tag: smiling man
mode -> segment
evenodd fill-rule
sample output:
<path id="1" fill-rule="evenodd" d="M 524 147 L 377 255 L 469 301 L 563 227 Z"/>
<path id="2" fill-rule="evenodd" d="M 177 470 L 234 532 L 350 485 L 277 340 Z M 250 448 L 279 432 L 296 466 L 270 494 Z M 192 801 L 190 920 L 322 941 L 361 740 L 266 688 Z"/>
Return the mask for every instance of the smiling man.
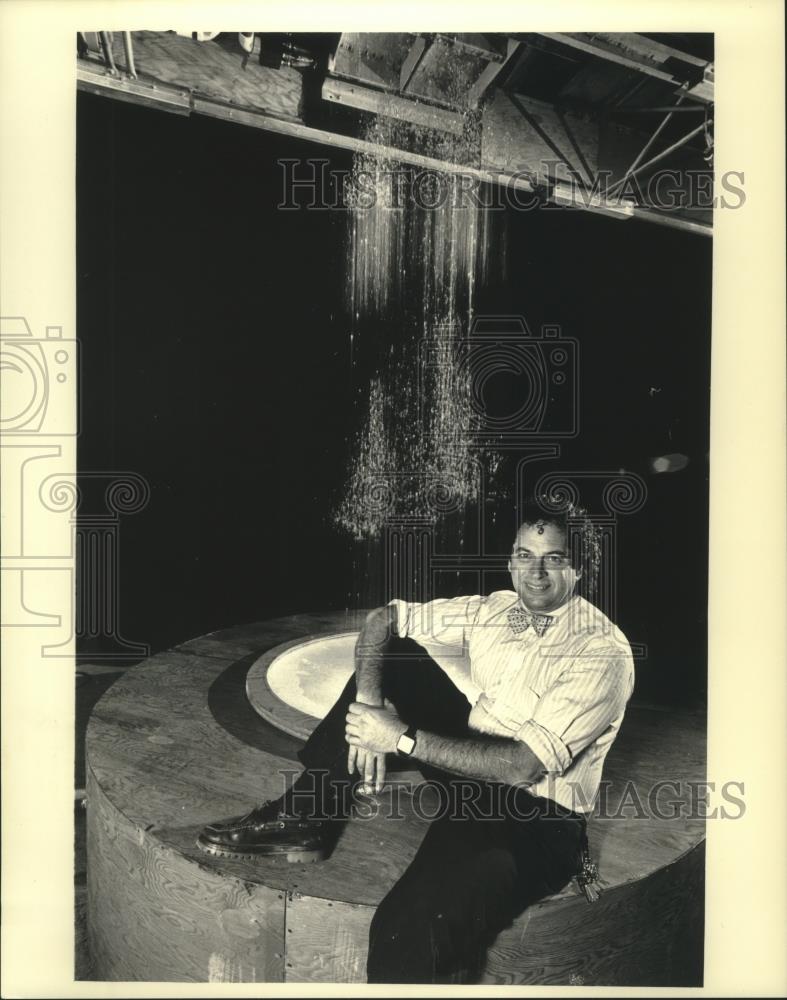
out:
<path id="1" fill-rule="evenodd" d="M 604 759 L 618 732 L 633 685 L 633 662 L 628 641 L 600 610 L 575 592 L 578 581 L 595 568 L 598 539 L 590 520 L 576 509 L 554 514 L 544 502 L 525 505 L 508 563 L 514 590 L 414 604 L 397 600 L 369 614 L 357 642 L 355 677 L 299 753 L 306 770 L 282 799 L 256 808 L 246 816 L 207 827 L 198 840 L 203 850 L 231 857 L 285 855 L 293 861 L 323 856 L 329 823 L 314 816 L 314 773 L 326 776 L 317 806 L 326 815 L 345 815 L 349 803 L 348 774 L 359 774 L 367 790 L 382 788 L 389 754 L 412 759 L 440 793 L 441 807 L 408 869 L 378 907 L 370 930 L 368 982 L 415 983 L 473 982 L 481 971 L 487 944 L 529 904 L 562 888 L 579 871 L 588 815 L 598 791 Z M 391 635 L 416 642 L 431 658 L 391 655 Z M 453 677 L 463 674 L 462 692 L 439 665 L 451 662 Z"/>

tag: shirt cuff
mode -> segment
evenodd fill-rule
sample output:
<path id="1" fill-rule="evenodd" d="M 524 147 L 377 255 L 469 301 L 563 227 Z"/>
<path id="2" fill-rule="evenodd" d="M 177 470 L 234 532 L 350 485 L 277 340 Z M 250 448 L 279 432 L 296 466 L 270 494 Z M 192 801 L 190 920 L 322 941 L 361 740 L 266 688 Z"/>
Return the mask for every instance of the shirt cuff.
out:
<path id="1" fill-rule="evenodd" d="M 563 774 L 571 764 L 572 759 L 570 751 L 560 739 L 548 730 L 529 719 L 516 731 L 515 738 L 525 743 L 539 759 L 549 773 Z"/>
<path id="2" fill-rule="evenodd" d="M 410 607 L 408 603 L 399 599 L 392 599 L 387 606 L 395 608 L 394 629 L 397 636 L 404 638 L 408 636 L 408 629 L 410 614 Z"/>

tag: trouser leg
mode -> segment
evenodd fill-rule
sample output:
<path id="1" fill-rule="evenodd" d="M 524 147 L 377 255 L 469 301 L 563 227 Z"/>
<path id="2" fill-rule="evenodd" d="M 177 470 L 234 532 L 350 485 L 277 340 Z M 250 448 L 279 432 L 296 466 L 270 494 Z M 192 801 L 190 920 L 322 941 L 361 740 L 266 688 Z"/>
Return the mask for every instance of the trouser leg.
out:
<path id="1" fill-rule="evenodd" d="M 518 791 L 518 814 L 532 817 L 526 820 L 505 816 L 499 819 L 465 818 L 447 812 L 432 823 L 411 865 L 378 907 L 371 925 L 367 971 L 369 983 L 451 983 L 476 981 L 483 966 L 487 946 L 527 905 L 562 888 L 576 871 L 584 823 L 576 818 L 544 817 L 542 808 L 529 809 Z M 495 812 L 480 800 L 475 804 L 486 813 Z"/>

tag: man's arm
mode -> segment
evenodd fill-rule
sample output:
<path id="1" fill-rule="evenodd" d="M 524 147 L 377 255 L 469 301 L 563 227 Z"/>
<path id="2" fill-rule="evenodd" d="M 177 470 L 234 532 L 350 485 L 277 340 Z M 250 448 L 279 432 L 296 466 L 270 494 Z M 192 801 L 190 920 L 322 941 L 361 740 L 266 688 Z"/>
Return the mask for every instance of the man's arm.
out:
<path id="1" fill-rule="evenodd" d="M 395 609 L 389 605 L 374 610 L 368 614 L 362 627 L 355 648 L 355 671 L 358 701 L 370 705 L 383 706 L 382 684 L 383 658 L 386 644 L 394 627 Z"/>
<path id="2" fill-rule="evenodd" d="M 418 730 L 415 757 L 422 762 L 469 777 L 513 785 L 530 785 L 536 783 L 546 772 L 544 765 L 527 745 L 520 741 L 505 738 L 483 739 L 442 737 L 427 731 Z"/>
<path id="3" fill-rule="evenodd" d="M 382 676 L 384 648 L 393 628 L 395 611 L 393 607 L 385 606 L 368 613 L 355 646 L 355 672 L 358 703 L 371 706 L 383 706 Z M 385 755 L 357 746 L 349 746 L 347 765 L 349 775 L 357 770 L 367 789 L 380 791 L 385 780 Z"/>
<path id="4" fill-rule="evenodd" d="M 461 738 L 445 737 L 418 729 L 415 756 L 418 760 L 468 777 L 514 785 L 530 785 L 539 780 L 546 772 L 544 765 L 528 746 L 522 741 L 504 738 Z M 380 755 L 395 752 L 398 739 L 408 728 L 396 714 L 386 709 L 356 703 L 351 705 L 347 717 L 346 739 L 352 749 L 364 749 Z"/>

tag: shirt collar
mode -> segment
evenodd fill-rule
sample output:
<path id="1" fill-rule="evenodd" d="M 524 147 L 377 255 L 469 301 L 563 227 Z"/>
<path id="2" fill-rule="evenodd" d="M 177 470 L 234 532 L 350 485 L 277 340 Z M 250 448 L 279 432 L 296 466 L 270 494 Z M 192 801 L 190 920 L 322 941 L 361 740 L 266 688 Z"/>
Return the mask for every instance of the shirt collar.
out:
<path id="1" fill-rule="evenodd" d="M 554 636 L 553 630 L 562 622 L 568 619 L 568 615 L 579 613 L 579 595 L 574 594 L 571 598 L 557 609 L 542 613 L 556 619 L 541 638 Z M 517 643 L 530 642 L 538 638 L 535 632 L 529 629 L 515 634 L 509 628 L 506 635 L 499 640 L 505 643 L 512 642 Z M 541 614 L 542 612 L 532 611 L 523 604 L 513 590 L 510 594 L 511 600 L 506 605 L 502 612 L 504 617 L 513 608 L 518 607 L 530 614 Z M 505 617 L 500 622 L 507 624 Z"/>

